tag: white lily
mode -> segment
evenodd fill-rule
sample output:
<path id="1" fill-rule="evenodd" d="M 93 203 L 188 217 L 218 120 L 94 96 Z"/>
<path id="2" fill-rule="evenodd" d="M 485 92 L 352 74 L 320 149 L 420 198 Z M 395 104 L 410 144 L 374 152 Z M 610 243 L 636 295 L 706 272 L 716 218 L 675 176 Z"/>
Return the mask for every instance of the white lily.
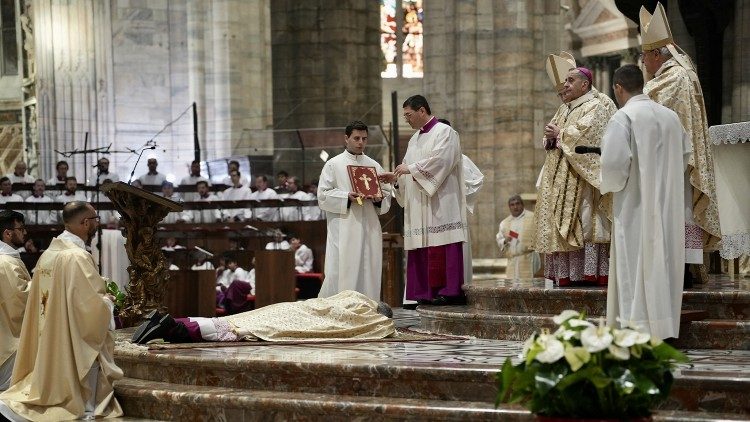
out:
<path id="1" fill-rule="evenodd" d="M 625 329 L 621 330 L 615 329 L 614 332 L 614 341 L 617 346 L 624 347 L 630 347 L 636 344 L 643 344 L 647 343 L 650 339 L 650 335 L 647 333 L 636 331 L 637 330 Z"/>
<path id="2" fill-rule="evenodd" d="M 594 325 L 590 322 L 586 320 L 582 319 L 572 319 L 568 320 L 568 323 L 572 328 L 583 327 L 593 326 Z"/>
<path id="3" fill-rule="evenodd" d="M 559 339 L 561 339 L 567 341 L 571 339 L 572 338 L 577 338 L 578 336 L 578 331 L 577 331 L 566 329 L 562 326 L 561 326 L 555 331 L 554 335 Z"/>
<path id="4" fill-rule="evenodd" d="M 560 314 L 553 317 L 553 322 L 558 325 L 559 325 L 568 320 L 575 317 L 579 317 L 580 316 L 579 312 L 572 310 L 565 310 L 560 313 Z"/>
<path id="5" fill-rule="evenodd" d="M 602 319 L 599 326 L 589 326 L 581 332 L 581 342 L 588 352 L 595 353 L 608 348 L 612 343 L 613 337 L 608 328 L 604 324 Z"/>
<path id="6" fill-rule="evenodd" d="M 628 348 L 620 347 L 613 344 L 608 347 L 609 351 L 615 359 L 620 360 L 628 360 L 630 356 L 630 353 Z"/>
<path id="7" fill-rule="evenodd" d="M 541 334 L 536 340 L 536 344 L 542 349 L 535 357 L 536 360 L 543 363 L 553 363 L 563 357 L 564 353 L 564 347 L 562 342 L 557 339 L 554 335 L 548 334 Z"/>

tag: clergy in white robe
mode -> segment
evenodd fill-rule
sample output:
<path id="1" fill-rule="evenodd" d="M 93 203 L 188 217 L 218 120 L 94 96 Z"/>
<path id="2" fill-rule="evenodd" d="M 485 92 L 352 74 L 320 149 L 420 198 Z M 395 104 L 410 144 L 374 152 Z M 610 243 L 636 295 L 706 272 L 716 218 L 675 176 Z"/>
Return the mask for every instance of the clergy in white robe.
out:
<path id="1" fill-rule="evenodd" d="M 318 297 L 331 296 L 346 290 L 355 290 L 375 300 L 379 300 L 381 293 L 382 254 L 382 230 L 378 215 L 388 212 L 390 205 L 391 190 L 389 184 L 381 184 L 383 198 L 367 198 L 356 193 L 349 177 L 348 166 L 375 166 L 377 175 L 384 172 L 382 166 L 373 159 L 364 154 L 368 136 L 367 126 L 363 122 L 355 121 L 347 125 L 345 132 L 345 151 L 326 162 L 320 176 L 317 196 L 320 208 L 326 213 L 327 229 L 327 237 L 325 261 L 325 278 Z"/>
<path id="2" fill-rule="evenodd" d="M 70 176 L 66 181 L 65 187 L 65 191 L 60 195 L 55 198 L 55 202 L 59 203 L 64 204 L 75 201 L 80 201 L 85 202 L 88 200 L 85 193 L 77 190 L 77 178 Z M 57 217 L 58 223 L 63 223 L 63 218 L 62 213 L 63 212 L 59 211 Z"/>
<path id="3" fill-rule="evenodd" d="M 315 210 L 319 210 L 317 206 L 300 206 L 298 207 L 286 206 L 281 208 L 281 217 L 282 221 L 310 221 L 314 220 Z M 284 199 L 292 199 L 300 201 L 308 201 L 315 200 L 315 196 L 300 189 L 299 177 L 294 176 L 287 178 L 286 185 L 286 193 L 281 195 Z"/>
<path id="4" fill-rule="evenodd" d="M 27 167 L 26 162 L 20 161 L 15 164 L 14 172 L 8 174 L 7 176 L 12 184 L 18 184 L 16 183 L 27 184 L 33 184 L 36 179 L 27 173 Z M 19 195 L 24 199 L 30 195 L 32 191 L 24 189 L 16 192 Z"/>
<path id="5" fill-rule="evenodd" d="M 467 208 L 460 141 L 457 132 L 447 125 L 439 122 L 431 113 L 427 100 L 422 95 L 414 95 L 403 103 L 404 116 L 412 128 L 417 130 L 410 140 L 402 163 L 391 173 L 384 175 L 383 180 L 392 180 L 393 176 L 398 181 L 394 184 L 397 200 L 404 208 L 404 247 L 407 252 L 407 275 L 406 298 L 441 305 L 462 301 L 463 295 L 461 287 L 464 283 L 464 263 L 463 250 L 463 244 L 468 239 Z"/>
<path id="6" fill-rule="evenodd" d="M 280 199 L 278 193 L 272 189 L 268 188 L 268 181 L 265 175 L 255 177 L 255 185 L 257 190 L 251 194 L 250 199 L 258 201 L 273 199 Z M 280 217 L 280 211 L 278 207 L 257 207 L 252 210 L 252 218 L 263 221 L 278 221 Z"/>
<path id="7" fill-rule="evenodd" d="M 252 195 L 252 192 L 248 185 L 244 185 L 241 180 L 241 173 L 237 170 L 232 170 L 230 174 L 232 185 L 221 193 L 221 200 L 228 201 L 245 201 L 251 199 Z M 243 221 L 251 215 L 250 209 L 234 208 L 230 208 L 222 210 L 222 219 L 225 221 Z"/>
<path id="8" fill-rule="evenodd" d="M 0 213 L 0 233 L 2 237 L 0 243 L 0 391 L 4 391 L 9 385 L 21 330 L 25 307 L 28 295 L 29 282 L 31 278 L 16 248 L 23 245 L 25 236 L 24 219 L 22 213 L 3 209 Z"/>
<path id="9" fill-rule="evenodd" d="M 24 202 L 24 198 L 17 194 L 12 192 L 12 183 L 8 177 L 2 177 L 0 180 L 0 204 L 5 204 L 9 202 Z"/>
<path id="10" fill-rule="evenodd" d="M 515 195 L 507 200 L 511 215 L 502 220 L 496 235 L 496 240 L 501 252 L 508 260 L 506 267 L 506 278 L 513 279 L 531 279 L 541 267 L 541 261 L 538 253 L 531 248 L 531 242 L 535 236 L 535 230 L 534 213 L 525 209 L 520 195 Z"/>
<path id="11" fill-rule="evenodd" d="M 50 224 L 57 224 L 57 212 L 50 210 L 36 210 L 26 210 L 26 221 L 29 225 Z M 37 179 L 34 184 L 33 190 L 33 194 L 24 200 L 27 203 L 41 203 L 48 204 L 53 202 L 53 199 L 46 195 L 45 194 L 45 182 L 41 179 Z"/>
<path id="12" fill-rule="evenodd" d="M 200 161 L 194 160 L 190 166 L 190 174 L 179 181 L 179 186 L 183 187 L 192 187 L 196 185 L 199 181 L 204 181 L 210 183 L 207 178 L 203 177 L 201 174 L 201 170 Z M 194 192 L 183 192 L 182 195 L 184 201 L 193 201 L 197 199 L 198 195 Z M 245 185 L 249 187 L 249 184 Z"/>
<path id="13" fill-rule="evenodd" d="M 614 88 L 618 103 L 625 105 L 610 119 L 602 141 L 601 178 L 601 192 L 613 192 L 613 213 L 614 219 L 610 261 L 611 267 L 607 298 L 607 316 L 610 324 L 627 324 L 634 325 L 658 338 L 678 337 L 681 309 L 685 255 L 685 173 L 693 147 L 676 113 L 642 95 L 643 79 L 640 69 L 634 65 L 627 65 L 618 69 L 613 76 Z"/>
<path id="14" fill-rule="evenodd" d="M 311 249 L 302 243 L 300 238 L 293 234 L 290 238 L 291 249 L 295 254 L 295 271 L 298 273 L 307 273 L 312 272 L 313 266 L 313 253 Z"/>
<path id="15" fill-rule="evenodd" d="M 114 396 L 113 382 L 124 375 L 114 362 L 114 340 L 110 330 L 115 328 L 112 314 L 113 304 L 105 291 L 105 281 L 99 274 L 92 257 L 85 249 L 85 243 L 96 231 L 98 225 L 96 211 L 91 205 L 83 202 L 74 202 L 66 205 L 64 209 L 66 231 L 52 240 L 49 247 L 41 256 L 35 269 L 27 302 L 11 384 L 8 390 L 0 395 L 0 401 L 17 415 L 32 421 L 57 421 L 83 418 L 122 416 L 122 411 Z"/>
<path id="16" fill-rule="evenodd" d="M 142 185 L 147 186 L 161 186 L 164 181 L 166 181 L 166 177 L 164 174 L 157 172 L 158 161 L 154 158 L 149 158 L 147 161 L 148 172 L 140 176 L 138 179 Z"/>
<path id="17" fill-rule="evenodd" d="M 182 214 L 182 220 L 187 222 L 200 223 L 214 223 L 221 220 L 221 212 L 217 209 L 197 209 L 193 210 L 184 210 Z M 197 195 L 195 202 L 210 202 L 219 201 L 219 198 L 214 194 L 210 192 L 208 182 L 204 181 L 200 181 L 196 183 Z"/>
<path id="18" fill-rule="evenodd" d="M 96 172 L 87 183 L 90 186 L 96 186 L 97 184 L 100 186 L 108 180 L 113 183 L 117 182 L 121 180 L 118 174 L 109 171 L 109 167 L 110 163 L 106 157 L 102 157 L 97 161 L 97 165 Z"/>

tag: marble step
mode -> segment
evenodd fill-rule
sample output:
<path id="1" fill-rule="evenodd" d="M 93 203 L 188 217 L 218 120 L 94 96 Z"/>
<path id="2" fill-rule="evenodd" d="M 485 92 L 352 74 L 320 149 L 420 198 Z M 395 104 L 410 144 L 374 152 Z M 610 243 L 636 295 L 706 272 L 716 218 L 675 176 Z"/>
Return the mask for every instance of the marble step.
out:
<path id="1" fill-rule="evenodd" d="M 440 334 L 479 337 L 478 338 L 524 341 L 534 332 L 542 328 L 555 329 L 552 318 L 556 313 L 541 312 L 536 314 L 521 313 L 508 311 L 501 313 L 494 310 L 477 309 L 470 305 L 465 306 L 446 306 L 442 307 L 420 306 L 417 310 L 421 318 L 421 328 L 433 332 Z M 709 319 L 681 323 L 680 338 L 674 343 L 679 348 L 750 350 L 750 321 L 715 319 Z"/>
<path id="2" fill-rule="evenodd" d="M 331 422 L 365 420 L 369 421 L 384 420 L 480 421 L 533 421 L 533 417 L 521 408 L 495 409 L 492 402 L 454 401 L 384 397 L 367 397 L 349 395 L 251 390 L 223 387 L 192 386 L 126 378 L 115 383 L 115 393 L 127 416 L 181 421 L 185 422 L 215 420 L 238 422 L 264 420 L 325 420 Z"/>
<path id="3" fill-rule="evenodd" d="M 477 309 L 494 311 L 501 313 L 536 315 L 541 314 L 557 314 L 566 309 L 582 310 L 591 316 L 606 315 L 606 288 L 586 286 L 559 288 L 541 279 L 515 280 L 498 279 L 476 280 L 464 286 L 469 305 Z M 708 319 L 731 320 L 739 320 L 746 321 L 750 319 L 750 291 L 738 284 L 734 287 L 731 283 L 715 281 L 699 288 L 689 289 L 683 293 L 683 310 L 706 310 Z"/>
<path id="4" fill-rule="evenodd" d="M 296 393 L 261 390 L 245 390 L 221 387 L 191 386 L 187 388 L 183 385 L 126 378 L 115 383 L 115 394 L 129 418 L 146 418 L 187 422 L 213 420 L 238 422 L 264 420 L 286 420 L 307 421 L 324 420 L 331 422 L 403 420 L 458 421 L 534 421 L 535 417 L 525 410 L 515 407 L 503 407 L 496 409 L 491 402 L 432 400 L 400 398 L 351 396 L 310 393 Z M 747 416 L 742 414 L 661 410 L 654 413 L 653 421 L 675 422 L 740 421 L 747 420 Z"/>

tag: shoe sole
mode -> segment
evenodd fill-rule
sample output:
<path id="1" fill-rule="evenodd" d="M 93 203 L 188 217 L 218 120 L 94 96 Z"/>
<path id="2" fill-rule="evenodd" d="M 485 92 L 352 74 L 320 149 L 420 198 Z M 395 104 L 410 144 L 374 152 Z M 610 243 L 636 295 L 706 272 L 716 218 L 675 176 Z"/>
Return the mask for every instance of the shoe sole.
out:
<path id="1" fill-rule="evenodd" d="M 131 340 L 132 343 L 138 343 L 138 339 L 143 338 L 145 332 L 148 328 L 151 322 L 157 322 L 155 318 L 159 315 L 158 310 L 153 310 L 148 314 L 146 315 L 143 322 L 134 333 Z M 160 322 L 163 318 L 160 318 L 159 321 Z"/>

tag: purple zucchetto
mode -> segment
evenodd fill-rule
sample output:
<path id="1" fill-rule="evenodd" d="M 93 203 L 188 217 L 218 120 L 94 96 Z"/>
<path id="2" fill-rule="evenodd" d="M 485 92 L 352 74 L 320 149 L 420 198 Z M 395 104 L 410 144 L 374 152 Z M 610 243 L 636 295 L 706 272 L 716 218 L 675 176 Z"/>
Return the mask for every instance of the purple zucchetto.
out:
<path id="1" fill-rule="evenodd" d="M 591 85 L 593 82 L 593 76 L 592 72 L 588 68 L 582 67 L 576 67 L 576 71 L 577 70 L 583 74 L 588 80 Z"/>

